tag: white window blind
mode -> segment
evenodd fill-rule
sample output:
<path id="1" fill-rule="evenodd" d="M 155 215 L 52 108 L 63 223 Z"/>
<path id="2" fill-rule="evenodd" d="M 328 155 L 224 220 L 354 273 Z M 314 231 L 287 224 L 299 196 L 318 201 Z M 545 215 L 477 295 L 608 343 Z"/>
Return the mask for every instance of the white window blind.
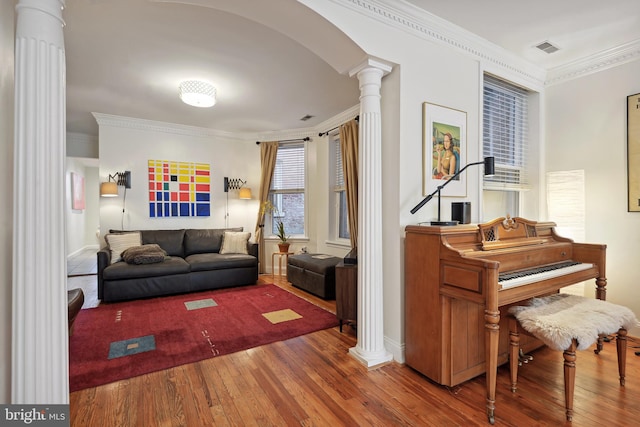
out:
<path id="1" fill-rule="evenodd" d="M 339 133 L 337 132 L 331 136 L 332 146 L 332 161 L 334 170 L 333 175 L 333 183 L 334 206 L 333 211 L 329 213 L 334 229 L 333 232 L 338 239 L 349 239 L 350 236 L 348 224 L 348 218 L 345 183 L 344 177 L 343 164 Z"/>
<path id="2" fill-rule="evenodd" d="M 344 189 L 344 179 L 343 164 L 339 137 L 336 137 L 332 142 L 334 153 L 335 164 L 334 189 L 335 191 L 339 191 Z"/>
<path id="3" fill-rule="evenodd" d="M 496 189 L 517 190 L 525 188 L 528 184 L 527 169 L 528 125 L 528 92 L 524 89 L 489 75 L 484 75 L 483 109 L 483 157 L 495 156 L 495 177 L 484 177 L 484 189 Z"/>
<path id="4" fill-rule="evenodd" d="M 279 143 L 276 160 L 270 191 L 270 199 L 275 209 L 271 216 L 271 234 L 276 229 L 279 222 L 284 224 L 286 234 L 290 236 L 300 236 L 305 235 L 305 149 L 304 142 Z"/>
<path id="5" fill-rule="evenodd" d="M 276 193 L 298 192 L 304 189 L 305 185 L 304 160 L 305 155 L 303 141 L 296 143 L 282 143 L 278 148 L 274 173 L 271 186 L 271 190 Z"/>

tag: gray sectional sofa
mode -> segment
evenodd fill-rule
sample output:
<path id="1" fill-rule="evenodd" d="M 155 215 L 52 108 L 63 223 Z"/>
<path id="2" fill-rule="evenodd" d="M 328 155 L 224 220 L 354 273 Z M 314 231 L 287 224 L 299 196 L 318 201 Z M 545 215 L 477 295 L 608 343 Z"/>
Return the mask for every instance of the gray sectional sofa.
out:
<path id="1" fill-rule="evenodd" d="M 111 250 L 107 246 L 97 252 L 98 269 L 98 298 L 104 302 L 111 302 L 237 286 L 256 284 L 258 279 L 258 244 L 246 242 L 246 253 L 220 253 L 225 231 L 239 232 L 243 229 L 191 229 L 169 230 L 140 230 L 141 245 L 158 244 L 167 254 L 161 262 L 138 264 L 129 263 L 122 261 L 111 263 Z M 111 230 L 111 234 L 127 233 Z"/>

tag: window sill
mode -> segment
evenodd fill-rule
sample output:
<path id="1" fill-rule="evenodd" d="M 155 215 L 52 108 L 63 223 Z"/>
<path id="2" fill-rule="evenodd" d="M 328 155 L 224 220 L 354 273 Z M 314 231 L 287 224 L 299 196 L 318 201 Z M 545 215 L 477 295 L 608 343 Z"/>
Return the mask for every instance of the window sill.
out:
<path id="1" fill-rule="evenodd" d="M 307 242 L 311 239 L 305 236 L 298 236 L 294 237 L 289 237 L 286 241 L 292 243 L 297 242 Z M 264 237 L 264 241 L 267 242 L 280 242 L 279 238 L 278 238 L 274 236 L 269 236 L 271 237 Z"/>
<path id="2" fill-rule="evenodd" d="M 346 241 L 328 240 L 324 243 L 328 246 L 340 249 L 351 249 L 351 245 L 350 242 Z"/>

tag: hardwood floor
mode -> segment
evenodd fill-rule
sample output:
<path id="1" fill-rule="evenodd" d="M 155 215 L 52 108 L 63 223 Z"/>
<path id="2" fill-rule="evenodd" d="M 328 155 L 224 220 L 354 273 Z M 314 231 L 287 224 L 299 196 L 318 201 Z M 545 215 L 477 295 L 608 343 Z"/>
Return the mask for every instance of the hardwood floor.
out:
<path id="1" fill-rule="evenodd" d="M 72 393 L 70 397 L 71 426 L 295 426 L 450 426 L 489 425 L 485 417 L 484 375 L 454 387 L 439 386 L 408 367 L 394 362 L 369 371 L 347 353 L 357 343 L 353 331 L 347 325 L 341 334 L 337 327 L 293 339 Z M 520 370 L 518 393 L 510 392 L 508 367 L 499 368 L 496 409 L 496 426 L 594 426 L 604 424 L 608 426 L 627 426 L 640 424 L 640 357 L 634 355 L 638 342 L 631 338 L 628 347 L 626 387 L 621 388 L 618 383 L 615 343 L 606 343 L 604 351 L 597 356 L 590 350 L 578 353 L 573 423 L 566 423 L 564 412 L 564 392 L 561 353 L 544 348 L 534 352 L 534 361 Z M 265 275 L 260 278 L 261 283 L 273 283 L 335 313 L 335 302 L 321 300 L 290 286 L 285 279 Z"/>

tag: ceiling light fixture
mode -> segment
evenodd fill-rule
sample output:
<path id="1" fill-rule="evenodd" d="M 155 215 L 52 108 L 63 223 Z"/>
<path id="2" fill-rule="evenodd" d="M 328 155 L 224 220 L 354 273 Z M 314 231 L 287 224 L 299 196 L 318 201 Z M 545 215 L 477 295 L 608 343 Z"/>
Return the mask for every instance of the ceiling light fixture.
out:
<path id="1" fill-rule="evenodd" d="M 193 80 L 188 80 L 180 83 L 179 88 L 179 95 L 182 101 L 187 104 L 192 106 L 205 108 L 214 106 L 216 102 L 216 88 L 209 83 L 203 81 Z"/>

